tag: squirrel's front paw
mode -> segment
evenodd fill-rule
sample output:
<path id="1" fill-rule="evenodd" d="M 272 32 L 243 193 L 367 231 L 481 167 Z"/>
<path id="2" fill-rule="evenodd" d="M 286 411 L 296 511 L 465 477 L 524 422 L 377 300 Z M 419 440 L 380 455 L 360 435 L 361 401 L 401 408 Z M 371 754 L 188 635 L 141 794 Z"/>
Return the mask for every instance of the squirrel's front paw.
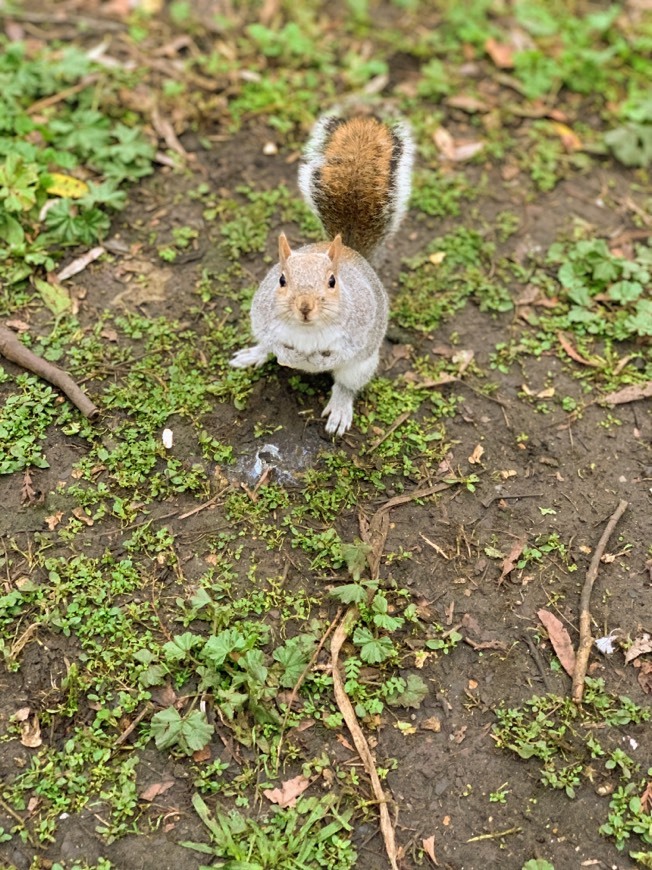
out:
<path id="1" fill-rule="evenodd" d="M 343 435 L 350 428 L 353 417 L 353 405 L 352 398 L 346 397 L 339 397 L 336 399 L 333 395 L 322 413 L 322 416 L 329 416 L 325 427 L 328 434 Z"/>
<path id="2" fill-rule="evenodd" d="M 236 353 L 230 361 L 230 366 L 238 368 L 242 368 L 250 366 L 260 366 L 264 364 L 270 354 L 258 345 L 252 347 L 243 349 Z"/>

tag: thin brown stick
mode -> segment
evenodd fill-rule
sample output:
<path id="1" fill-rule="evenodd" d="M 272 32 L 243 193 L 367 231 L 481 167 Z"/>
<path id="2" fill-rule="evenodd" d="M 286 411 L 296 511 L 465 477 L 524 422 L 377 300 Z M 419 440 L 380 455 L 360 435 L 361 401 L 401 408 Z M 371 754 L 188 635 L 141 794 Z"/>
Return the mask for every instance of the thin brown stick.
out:
<path id="1" fill-rule="evenodd" d="M 332 674 L 335 700 L 353 739 L 354 744 L 371 782 L 373 792 L 379 807 L 380 825 L 391 870 L 398 870 L 396 845 L 394 828 L 390 818 L 387 798 L 381 784 L 370 749 L 358 721 L 353 707 L 344 687 L 344 682 L 339 667 L 339 656 L 341 648 L 358 616 L 358 609 L 354 604 L 347 611 L 332 637 L 331 646 Z"/>
<path id="2" fill-rule="evenodd" d="M 389 513 L 393 508 L 447 490 L 460 481 L 455 481 L 440 483 L 396 496 L 385 502 L 373 515 L 366 530 L 361 527 L 361 535 L 363 539 L 371 548 L 368 558 L 368 562 L 372 580 L 377 580 L 379 576 L 380 564 L 390 526 Z"/>
<path id="3" fill-rule="evenodd" d="M 65 371 L 38 356 L 24 346 L 10 329 L 0 325 L 0 354 L 10 361 L 30 372 L 39 376 L 60 389 L 85 417 L 93 421 L 99 416 L 100 412 L 98 408 Z"/>
<path id="4" fill-rule="evenodd" d="M 44 109 L 66 100 L 70 97 L 80 92 L 100 78 L 99 73 L 95 73 L 85 77 L 79 83 L 64 90 L 58 93 L 37 101 L 27 108 L 26 112 L 30 115 L 37 114 Z"/>
<path id="5" fill-rule="evenodd" d="M 223 488 L 207 501 L 192 509 L 178 516 L 178 520 L 182 520 L 188 518 L 204 510 L 215 506 L 220 498 L 228 488 L 228 486 Z"/>
<path id="6" fill-rule="evenodd" d="M 17 821 L 24 831 L 27 838 L 33 847 L 41 849 L 44 848 L 41 844 L 36 842 L 28 827 L 25 819 L 21 817 L 18 813 L 1 798 L 0 799 L 0 808 Z"/>
<path id="7" fill-rule="evenodd" d="M 572 684 L 572 698 L 575 703 L 581 704 L 589 657 L 593 641 L 591 634 L 591 623 L 590 602 L 593 586 L 598 574 L 599 564 L 613 530 L 628 506 L 628 501 L 621 500 L 611 517 L 599 541 L 592 558 L 586 577 L 580 599 L 579 630 L 579 640 L 575 667 Z"/>
<path id="8" fill-rule="evenodd" d="M 413 413 L 412 411 L 407 411 L 398 417 L 385 433 L 373 443 L 372 443 L 368 449 L 369 454 L 373 453 L 386 439 L 390 437 L 392 433 L 403 424 Z"/>
<path id="9" fill-rule="evenodd" d="M 124 743 L 129 736 L 146 716 L 154 710 L 154 706 L 151 702 L 147 702 L 144 707 L 127 728 L 119 735 L 114 744 L 116 747 Z"/>

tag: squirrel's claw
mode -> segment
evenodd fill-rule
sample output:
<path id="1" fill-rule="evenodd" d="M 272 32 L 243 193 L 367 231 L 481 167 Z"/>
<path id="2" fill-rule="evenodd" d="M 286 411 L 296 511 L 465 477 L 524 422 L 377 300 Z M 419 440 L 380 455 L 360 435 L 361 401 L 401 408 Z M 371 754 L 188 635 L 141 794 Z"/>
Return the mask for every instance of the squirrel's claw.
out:
<path id="1" fill-rule="evenodd" d="M 353 406 L 352 399 L 347 397 L 336 399 L 333 395 L 322 413 L 322 416 L 329 416 L 325 426 L 327 433 L 340 436 L 344 434 L 350 427 L 353 419 Z"/>
<path id="2" fill-rule="evenodd" d="M 242 349 L 233 356 L 230 361 L 231 366 L 237 368 L 244 368 L 250 366 L 254 366 L 258 367 L 264 364 L 270 353 L 259 345 L 253 347 Z"/>

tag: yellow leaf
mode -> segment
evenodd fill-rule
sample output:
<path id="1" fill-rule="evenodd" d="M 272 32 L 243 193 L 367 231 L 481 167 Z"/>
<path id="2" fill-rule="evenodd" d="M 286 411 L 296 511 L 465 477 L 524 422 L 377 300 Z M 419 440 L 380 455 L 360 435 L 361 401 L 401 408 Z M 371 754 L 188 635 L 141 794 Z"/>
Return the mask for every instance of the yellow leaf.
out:
<path id="1" fill-rule="evenodd" d="M 417 733 L 417 728 L 409 723 L 404 721 L 398 721 L 394 722 L 394 727 L 398 730 L 405 735 L 411 735 Z"/>
<path id="2" fill-rule="evenodd" d="M 85 182 L 77 178 L 59 173 L 50 173 L 50 183 L 47 188 L 47 192 L 56 196 L 73 199 L 78 199 L 88 194 L 89 188 Z"/>
<path id="3" fill-rule="evenodd" d="M 446 256 L 446 251 L 437 251 L 429 256 L 429 260 L 432 264 L 437 265 L 441 264 L 444 260 Z"/>
<path id="4" fill-rule="evenodd" d="M 565 124 L 558 122 L 553 122 L 552 127 L 560 138 L 567 151 L 575 151 L 582 150 L 583 144 L 581 140 L 577 134 Z"/>

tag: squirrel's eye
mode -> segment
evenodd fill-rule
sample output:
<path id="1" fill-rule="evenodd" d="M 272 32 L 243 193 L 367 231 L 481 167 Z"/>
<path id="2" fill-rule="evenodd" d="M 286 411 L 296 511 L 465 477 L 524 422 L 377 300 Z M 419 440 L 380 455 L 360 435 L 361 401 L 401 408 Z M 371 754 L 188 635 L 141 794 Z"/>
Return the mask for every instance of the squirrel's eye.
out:
<path id="1" fill-rule="evenodd" d="M 328 281 L 328 285 L 330 288 L 334 288 L 336 283 L 336 279 L 334 275 L 331 275 Z"/>
<path id="2" fill-rule="evenodd" d="M 287 283 L 286 276 L 283 274 L 280 275 L 279 283 L 281 287 L 285 287 Z"/>

